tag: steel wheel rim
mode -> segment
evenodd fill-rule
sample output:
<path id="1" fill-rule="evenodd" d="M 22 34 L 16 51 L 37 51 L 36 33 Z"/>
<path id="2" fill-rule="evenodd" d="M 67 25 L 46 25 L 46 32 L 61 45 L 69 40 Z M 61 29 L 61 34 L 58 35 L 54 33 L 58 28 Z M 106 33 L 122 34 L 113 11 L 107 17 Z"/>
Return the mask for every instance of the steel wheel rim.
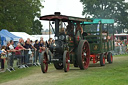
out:
<path id="1" fill-rule="evenodd" d="M 82 60 L 84 67 L 84 68 L 88 68 L 89 62 L 90 60 L 89 53 L 90 55 L 89 51 L 89 47 L 87 42 L 85 42 L 83 46 L 82 55 Z M 85 56 L 85 54 L 86 54 L 86 55 Z"/>
<path id="2" fill-rule="evenodd" d="M 69 70 L 70 62 L 69 61 L 70 59 L 68 51 L 66 54 L 66 68 L 68 72 Z"/>
<path id="3" fill-rule="evenodd" d="M 45 52 L 43 61 L 44 65 L 43 63 L 44 68 L 44 71 L 47 72 L 48 68 L 48 59 L 46 54 Z"/>

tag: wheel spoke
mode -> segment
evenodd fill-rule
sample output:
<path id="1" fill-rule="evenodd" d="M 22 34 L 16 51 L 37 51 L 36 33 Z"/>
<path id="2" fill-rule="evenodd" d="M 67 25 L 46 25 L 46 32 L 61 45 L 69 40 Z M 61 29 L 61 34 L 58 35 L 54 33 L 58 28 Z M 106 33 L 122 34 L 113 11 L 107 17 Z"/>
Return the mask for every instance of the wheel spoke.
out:
<path id="1" fill-rule="evenodd" d="M 68 63 L 68 59 L 66 59 L 66 63 Z"/>
<path id="2" fill-rule="evenodd" d="M 42 59 L 41 62 L 41 69 L 43 73 L 46 73 L 48 69 L 48 62 L 47 53 L 45 52 L 43 52 L 43 55 L 41 59 Z"/>
<path id="3" fill-rule="evenodd" d="M 63 64 L 64 70 L 65 72 L 69 71 L 69 67 L 70 63 L 69 61 L 70 61 L 69 53 L 66 51 L 65 50 L 63 57 Z"/>
<path id="4" fill-rule="evenodd" d="M 84 65 L 87 65 L 87 62 L 85 62 Z"/>
<path id="5" fill-rule="evenodd" d="M 80 65 L 80 69 L 87 69 L 89 65 L 90 57 L 89 58 L 90 54 L 89 46 L 88 42 L 83 40 L 84 41 L 80 41 L 79 48 L 79 49 L 81 53 L 81 54 L 79 53 L 78 57 L 80 54 L 81 57 L 78 62 Z M 81 52 L 81 51 L 82 51 L 83 52 Z"/>
<path id="6" fill-rule="evenodd" d="M 46 64 L 46 61 L 44 61 L 42 62 Z"/>

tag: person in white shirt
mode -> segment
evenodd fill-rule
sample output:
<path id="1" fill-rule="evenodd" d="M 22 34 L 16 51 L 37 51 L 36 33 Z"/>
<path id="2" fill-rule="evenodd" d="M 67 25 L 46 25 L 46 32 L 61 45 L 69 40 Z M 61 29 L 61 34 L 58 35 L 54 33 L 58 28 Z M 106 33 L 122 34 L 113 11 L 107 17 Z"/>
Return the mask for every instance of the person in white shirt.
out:
<path id="1" fill-rule="evenodd" d="M 13 40 L 10 40 L 10 44 L 9 47 L 10 51 L 12 54 L 10 57 L 10 65 L 13 69 L 13 64 L 15 51 L 13 44 L 14 44 Z M 11 69 L 10 68 L 10 70 L 11 70 Z"/>

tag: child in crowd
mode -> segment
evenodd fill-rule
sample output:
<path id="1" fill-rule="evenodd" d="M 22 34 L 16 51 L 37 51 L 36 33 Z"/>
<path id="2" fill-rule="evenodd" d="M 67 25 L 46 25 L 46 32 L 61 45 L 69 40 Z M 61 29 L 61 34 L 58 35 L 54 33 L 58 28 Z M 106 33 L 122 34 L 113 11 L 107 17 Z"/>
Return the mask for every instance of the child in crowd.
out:
<path id="1" fill-rule="evenodd" d="M 1 71 L 4 71 L 4 67 L 6 56 L 6 50 L 5 52 L 6 46 L 2 46 L 1 51 L 0 49 L 1 59 L 0 57 L 1 63 Z"/>
<path id="2" fill-rule="evenodd" d="M 40 50 L 39 46 L 39 42 L 40 41 L 36 40 L 34 46 L 37 50 L 35 52 L 34 61 L 33 61 L 35 65 L 37 65 L 37 61 L 39 54 L 39 48 Z"/>
<path id="3" fill-rule="evenodd" d="M 4 53 L 6 53 L 4 54 L 3 55 L 2 53 L 1 58 L 5 58 L 4 59 L 8 56 L 6 55 L 5 55 L 7 52 L 5 49 L 6 49 L 6 46 L 2 46 L 1 51 Z"/>

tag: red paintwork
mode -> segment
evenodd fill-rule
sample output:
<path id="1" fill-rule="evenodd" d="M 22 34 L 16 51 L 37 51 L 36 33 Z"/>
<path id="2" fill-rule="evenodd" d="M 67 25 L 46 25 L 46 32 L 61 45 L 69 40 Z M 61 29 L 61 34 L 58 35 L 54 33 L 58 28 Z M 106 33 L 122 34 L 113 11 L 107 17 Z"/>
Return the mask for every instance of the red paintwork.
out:
<path id="1" fill-rule="evenodd" d="M 49 15 L 47 16 L 40 17 L 40 20 L 49 20 L 58 19 L 63 20 L 61 19 L 66 19 L 67 21 L 68 17 L 59 15 L 60 16 L 50 15 Z"/>
<path id="2" fill-rule="evenodd" d="M 111 63 L 113 61 L 113 57 L 111 53 Z"/>
<path id="3" fill-rule="evenodd" d="M 48 68 L 48 62 L 47 64 L 48 60 L 46 53 L 43 61 L 45 68 L 44 67 L 45 74 L 47 72 Z"/>
<path id="4" fill-rule="evenodd" d="M 78 42 L 80 38 L 80 37 L 78 35 L 77 40 Z"/>
<path id="5" fill-rule="evenodd" d="M 91 58 L 92 56 L 93 62 L 93 63 L 97 63 L 96 59 L 96 55 L 90 55 Z"/>
<path id="6" fill-rule="evenodd" d="M 73 43 L 73 41 L 69 41 L 72 43 Z"/>
<path id="7" fill-rule="evenodd" d="M 82 55 L 82 61 L 84 65 L 84 69 L 87 69 L 89 65 L 90 59 L 90 50 L 89 45 L 87 41 L 86 40 L 83 46 Z M 86 56 L 83 54 L 86 53 Z"/>
<path id="8" fill-rule="evenodd" d="M 103 57 L 103 64 L 105 64 L 105 57 Z"/>

